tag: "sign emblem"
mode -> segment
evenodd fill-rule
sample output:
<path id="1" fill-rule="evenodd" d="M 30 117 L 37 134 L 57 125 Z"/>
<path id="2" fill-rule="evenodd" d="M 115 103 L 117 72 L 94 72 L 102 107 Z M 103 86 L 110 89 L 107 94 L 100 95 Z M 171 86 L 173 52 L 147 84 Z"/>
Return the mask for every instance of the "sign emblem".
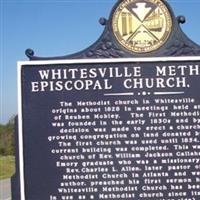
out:
<path id="1" fill-rule="evenodd" d="M 115 11 L 113 17 L 112 22 L 112 26 L 114 34 L 120 44 L 129 50 L 136 53 L 143 53 L 150 52 L 156 50 L 162 46 L 166 41 L 171 33 L 172 25 L 172 19 L 169 11 L 165 4 L 160 0 L 126 0 L 121 2 Z"/>

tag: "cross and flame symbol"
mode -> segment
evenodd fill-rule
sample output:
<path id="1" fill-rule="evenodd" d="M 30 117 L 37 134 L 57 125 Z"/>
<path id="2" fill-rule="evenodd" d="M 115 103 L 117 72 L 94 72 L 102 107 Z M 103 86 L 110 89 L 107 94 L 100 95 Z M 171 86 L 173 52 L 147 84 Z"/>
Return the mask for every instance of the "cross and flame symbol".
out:
<path id="1" fill-rule="evenodd" d="M 163 45 L 167 40 L 170 35 L 172 29 L 172 25 L 173 25 L 171 16 L 167 6 L 163 2 L 162 0 L 130 0 L 128 1 L 122 0 L 113 15 L 113 19 L 112 24 L 114 34 L 119 43 L 126 48 L 131 51 L 140 53 L 149 52 L 157 49 Z"/>
<path id="2" fill-rule="evenodd" d="M 134 8 L 133 5 L 127 7 L 128 12 L 129 14 L 130 12 L 133 23 L 132 26 L 133 27 L 131 31 L 128 32 L 130 33 L 124 34 L 125 41 L 130 42 L 137 38 L 141 41 L 142 41 L 144 37 L 146 41 L 152 41 L 150 42 L 159 41 L 159 39 L 157 35 L 153 32 L 157 32 L 162 31 L 162 21 L 164 19 L 160 19 L 161 21 L 158 21 L 160 16 L 162 15 L 158 7 L 154 6 L 148 6 L 147 3 L 143 2 L 139 2 L 135 4 L 134 3 Z M 156 9 L 158 13 L 151 21 L 151 15 L 153 16 L 156 11 Z M 155 24 L 155 19 L 157 20 L 156 22 L 160 22 L 160 24 Z M 128 38 L 127 36 L 128 34 Z"/>

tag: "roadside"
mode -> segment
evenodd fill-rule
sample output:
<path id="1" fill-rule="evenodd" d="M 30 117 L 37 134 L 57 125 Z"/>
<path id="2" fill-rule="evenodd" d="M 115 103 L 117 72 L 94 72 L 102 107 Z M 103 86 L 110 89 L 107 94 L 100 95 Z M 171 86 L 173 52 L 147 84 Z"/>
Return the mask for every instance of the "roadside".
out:
<path id="1" fill-rule="evenodd" d="M 3 179 L 5 180 L 0 180 L 0 200 L 11 200 L 11 190 L 10 179 Z"/>
<path id="2" fill-rule="evenodd" d="M 11 185 L 10 178 L 15 172 L 15 160 L 14 156 L 0 156 L 0 200 L 11 200 Z"/>

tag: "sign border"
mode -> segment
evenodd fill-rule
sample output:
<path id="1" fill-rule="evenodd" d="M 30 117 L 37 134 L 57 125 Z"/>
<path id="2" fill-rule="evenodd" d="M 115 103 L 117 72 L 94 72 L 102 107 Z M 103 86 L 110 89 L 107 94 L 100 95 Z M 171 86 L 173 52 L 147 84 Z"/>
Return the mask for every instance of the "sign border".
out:
<path id="1" fill-rule="evenodd" d="M 95 64 L 100 63 L 98 64 L 109 63 L 117 63 L 138 62 L 144 63 L 149 62 L 157 62 L 178 61 L 200 61 L 200 56 L 184 56 L 180 57 L 151 57 L 129 58 L 119 58 L 97 59 L 80 59 L 58 60 L 50 60 L 28 61 L 18 61 L 17 64 L 17 70 L 18 78 L 17 76 L 18 98 L 18 129 L 19 143 L 18 141 L 19 149 L 19 170 L 20 184 L 20 188 L 21 200 L 26 200 L 25 195 L 25 185 L 24 166 L 24 158 L 23 137 L 23 125 L 22 104 L 22 76 L 21 71 L 24 65 L 29 66 L 35 65 L 35 67 L 39 66 L 40 65 L 61 64 L 90 64 L 94 63 Z"/>

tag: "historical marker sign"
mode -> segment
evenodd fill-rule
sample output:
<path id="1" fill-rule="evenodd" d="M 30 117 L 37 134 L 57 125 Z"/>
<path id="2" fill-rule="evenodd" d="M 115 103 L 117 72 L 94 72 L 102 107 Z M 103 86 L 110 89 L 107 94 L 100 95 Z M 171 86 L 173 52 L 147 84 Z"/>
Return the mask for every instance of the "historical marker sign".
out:
<path id="1" fill-rule="evenodd" d="M 31 49 L 27 50 L 26 54 L 32 61 L 18 62 L 19 110 L 19 118 L 18 143 L 20 161 L 19 170 L 13 182 L 13 199 L 18 200 L 107 200 L 147 200 L 198 200 L 200 196 L 200 76 L 200 53 L 200 47 L 187 38 L 181 31 L 179 24 L 184 22 L 184 17 L 175 17 L 169 6 L 165 1 L 157 0 L 124 0 L 118 2 L 113 9 L 109 21 L 101 17 L 100 23 L 106 26 L 105 31 L 99 40 L 85 51 L 69 56 L 50 58 L 37 57 Z M 14 184 L 20 182 L 20 196 Z"/>
<path id="2" fill-rule="evenodd" d="M 185 197 L 195 198 L 199 197 L 200 147 L 199 141 L 200 137 L 200 94 L 196 91 L 200 91 L 200 57 L 193 58 L 160 58 L 136 59 L 78 60 L 29 62 L 19 63 L 19 72 L 21 89 L 20 120 L 21 124 L 20 141 L 24 144 L 21 150 L 24 167 L 21 172 L 24 176 L 21 187 L 26 187 L 22 194 L 27 200 L 44 199 L 144 199 L 175 199 Z"/>

